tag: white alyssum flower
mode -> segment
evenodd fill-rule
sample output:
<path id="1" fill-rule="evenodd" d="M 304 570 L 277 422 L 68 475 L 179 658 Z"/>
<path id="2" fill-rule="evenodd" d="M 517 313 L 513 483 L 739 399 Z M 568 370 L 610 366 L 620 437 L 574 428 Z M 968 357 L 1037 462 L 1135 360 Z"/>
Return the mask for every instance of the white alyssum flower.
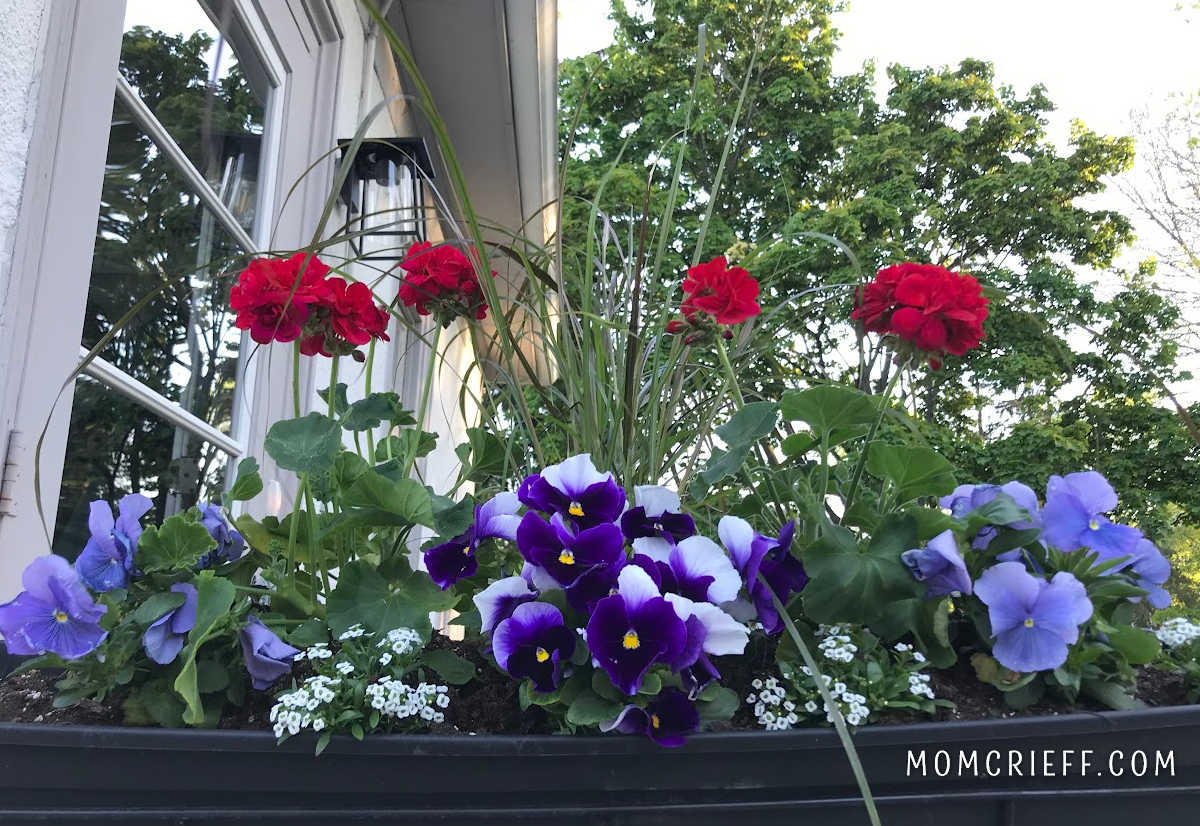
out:
<path id="1" fill-rule="evenodd" d="M 1154 633 L 1162 644 L 1171 647 L 1177 647 L 1186 645 L 1200 638 L 1200 623 L 1194 622 L 1185 617 L 1178 617 L 1165 621 Z"/>

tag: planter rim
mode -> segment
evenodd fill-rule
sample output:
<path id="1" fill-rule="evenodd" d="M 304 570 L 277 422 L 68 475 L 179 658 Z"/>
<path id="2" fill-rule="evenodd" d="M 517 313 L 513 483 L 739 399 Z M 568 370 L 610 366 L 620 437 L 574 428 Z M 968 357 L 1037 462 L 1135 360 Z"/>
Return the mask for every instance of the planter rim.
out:
<path id="1" fill-rule="evenodd" d="M 1120 711 L 1084 712 L 1063 715 L 1027 716 L 983 720 L 874 725 L 853 733 L 855 743 L 865 747 L 1019 739 L 1034 734 L 1044 737 L 1196 726 L 1200 721 L 1200 704 Z M 246 752 L 312 752 L 313 737 L 301 735 L 278 746 L 269 730 L 205 729 L 173 729 L 33 723 L 0 723 L 0 745 L 28 745 L 42 747 L 72 747 L 94 745 L 117 749 L 162 750 L 195 749 Z M 359 743 L 348 736 L 334 736 L 325 753 L 455 755 L 579 754 L 620 755 L 662 750 L 645 738 L 630 736 L 389 734 L 369 736 Z M 779 732 L 751 731 L 708 732 L 691 736 L 683 749 L 692 752 L 745 752 L 841 749 L 840 743 L 833 729 L 807 728 Z"/>

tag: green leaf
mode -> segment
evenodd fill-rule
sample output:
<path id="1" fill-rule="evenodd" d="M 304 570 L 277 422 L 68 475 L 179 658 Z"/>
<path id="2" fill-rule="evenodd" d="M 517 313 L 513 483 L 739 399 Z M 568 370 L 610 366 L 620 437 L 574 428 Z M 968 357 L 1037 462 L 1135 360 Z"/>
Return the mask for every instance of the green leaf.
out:
<path id="1" fill-rule="evenodd" d="M 229 580 L 214 576 L 211 571 L 203 571 L 195 580 L 197 591 L 197 608 L 195 624 L 189 633 L 185 646 L 179 655 L 180 671 L 174 682 L 174 688 L 187 706 L 182 716 L 185 723 L 196 726 L 204 721 L 205 714 L 200 695 L 196 657 L 201 647 L 217 627 L 228 615 L 236 595 L 235 587 Z"/>
<path id="2" fill-rule="evenodd" d="M 981 652 L 977 652 L 970 657 L 970 662 L 979 680 L 992 685 L 1004 692 L 1020 689 L 1037 677 L 1037 672 L 1023 673 L 1014 671 L 1003 666 L 991 656 Z"/>
<path id="3" fill-rule="evenodd" d="M 795 433 L 786 437 L 783 441 L 781 446 L 784 454 L 790 458 L 794 458 L 808 453 L 817 444 L 817 440 L 811 433 Z"/>
<path id="4" fill-rule="evenodd" d="M 725 477 L 736 473 L 746 461 L 750 451 L 750 445 L 739 445 L 728 450 L 714 449 L 706 466 L 699 476 L 706 486 L 711 486 Z"/>
<path id="5" fill-rule="evenodd" d="M 270 427 L 265 442 L 265 450 L 281 468 L 298 473 L 318 474 L 329 470 L 341 449 L 341 429 L 337 422 L 317 412 L 312 412 L 302 418 L 278 421 Z"/>
<path id="6" fill-rule="evenodd" d="M 1145 703 L 1133 696 L 1127 688 L 1116 682 L 1096 679 L 1083 680 L 1081 687 L 1081 692 L 1095 699 L 1114 710 L 1132 710 L 1146 707 Z"/>
<path id="7" fill-rule="evenodd" d="M 746 404 L 732 416 L 728 422 L 716 428 L 716 432 L 728 446 L 750 445 L 773 432 L 778 415 L 778 404 L 763 401 Z"/>
<path id="8" fill-rule="evenodd" d="M 876 477 L 889 480 L 895 486 L 897 503 L 904 503 L 920 497 L 931 496 L 941 496 L 951 493 L 955 487 L 954 469 L 950 462 L 934 451 L 927 448 L 893 445 L 877 441 L 869 445 L 867 468 Z"/>
<path id="9" fill-rule="evenodd" d="M 578 726 L 595 726 L 613 719 L 618 715 L 623 708 L 623 704 L 604 699 L 590 691 L 582 691 L 568 707 L 566 718 L 569 723 Z"/>
<path id="10" fill-rule="evenodd" d="M 391 423 L 403 412 L 399 404 L 399 396 L 393 392 L 373 393 L 349 405 L 341 419 L 341 427 L 351 431 L 365 431 L 377 427 L 385 421 Z"/>
<path id="11" fill-rule="evenodd" d="M 183 513 L 168 518 L 158 527 L 152 526 L 144 530 L 139 541 L 136 557 L 137 567 L 145 573 L 174 572 L 192 569 L 203 554 L 216 547 L 216 542 L 202 524 L 191 520 Z"/>
<path id="12" fill-rule="evenodd" d="M 917 545 L 916 521 L 908 516 L 890 519 L 876 533 L 869 545 L 861 547 L 851 532 L 839 526 L 827 526 L 823 535 L 804 552 L 803 561 L 811 579 L 803 591 L 803 606 L 809 618 L 822 623 L 852 622 L 870 624 L 891 601 L 919 595 L 918 585 L 900 559 L 901 553 Z"/>
<path id="13" fill-rule="evenodd" d="M 456 503 L 447 497 L 433 494 L 432 501 L 434 528 L 438 536 L 444 539 L 448 539 L 464 533 L 474 522 L 475 504 L 470 498 L 465 498 L 461 501 Z"/>
<path id="14" fill-rule="evenodd" d="M 252 457 L 248 457 L 239 462 L 236 479 L 229 492 L 229 500 L 234 501 L 243 501 L 251 499 L 263 490 L 263 482 L 259 473 L 258 461 Z"/>
<path id="15" fill-rule="evenodd" d="M 911 515 L 916 521 L 919 542 L 924 543 L 947 530 L 952 530 L 957 526 L 954 519 L 942 511 L 937 509 L 924 507 L 912 507 L 902 511 L 907 515 Z"/>
<path id="16" fill-rule="evenodd" d="M 864 432 L 874 421 L 879 412 L 876 401 L 862 392 L 847 387 L 834 385 L 822 385 L 799 391 L 790 391 L 784 394 L 781 400 L 781 409 L 784 419 L 803 421 L 809 425 L 817 441 L 823 441 L 829 446 Z M 834 432 L 838 431 L 838 442 L 833 439 Z"/>
<path id="17" fill-rule="evenodd" d="M 1161 645 L 1155 634 L 1127 625 L 1123 625 L 1108 633 L 1108 641 L 1111 646 L 1122 654 L 1132 665 L 1142 665 L 1153 661 L 1161 651 Z"/>
<path id="18" fill-rule="evenodd" d="M 320 643 L 329 643 L 328 627 L 324 621 L 318 618 L 311 618 L 297 625 L 285 634 L 286 639 L 291 645 L 302 648 L 307 648 Z"/>
<path id="19" fill-rule="evenodd" d="M 891 642 L 911 633 L 920 649 L 928 658 L 931 664 L 938 668 L 950 668 L 957 660 L 957 653 L 949 641 L 949 600 L 914 598 L 893 600 L 883 608 L 878 619 L 871 624 L 871 630 L 878 632 L 886 641 Z"/>
<path id="20" fill-rule="evenodd" d="M 135 610 L 131 616 L 133 622 L 140 626 L 148 626 L 166 614 L 182 605 L 185 600 L 185 594 L 179 592 L 167 591 L 152 595 Z"/>
<path id="21" fill-rule="evenodd" d="M 1000 526 L 1018 522 L 1028 521 L 1030 516 L 1025 509 L 1021 507 L 1008 494 L 998 493 L 995 498 L 965 515 L 964 519 L 969 534 L 973 535 L 982 527 L 995 525 Z"/>
<path id="22" fill-rule="evenodd" d="M 592 671 L 591 682 L 591 686 L 592 692 L 604 699 L 613 702 L 624 702 L 627 698 L 622 692 L 613 685 L 606 672 L 603 669 L 597 668 Z"/>
<path id="23" fill-rule="evenodd" d="M 348 409 L 347 392 L 347 385 L 344 383 L 338 383 L 334 389 L 334 410 L 335 414 L 340 416 Z M 329 387 L 317 390 L 318 396 L 327 404 L 330 402 Z"/>
<path id="24" fill-rule="evenodd" d="M 739 696 L 726 686 L 715 686 L 715 690 L 711 689 L 705 691 L 702 697 L 702 702 L 697 703 L 697 710 L 702 721 L 710 722 L 719 721 L 726 721 L 732 718 L 739 705 Z"/>
<path id="25" fill-rule="evenodd" d="M 653 672 L 649 672 L 644 675 L 641 687 L 637 693 L 647 695 L 656 695 L 662 690 L 663 684 L 659 675 Z"/>
<path id="26" fill-rule="evenodd" d="M 414 628 L 427 639 L 432 629 L 428 614 L 453 608 L 457 600 L 454 594 L 442 591 L 423 571 L 410 571 L 396 582 L 389 584 L 374 567 L 362 560 L 356 560 L 342 567 L 337 585 L 328 598 L 327 618 L 331 632 L 336 636 L 358 622 L 369 630 L 384 633 L 398 627 Z"/>
<path id="27" fill-rule="evenodd" d="M 197 685 L 200 693 L 205 694 L 224 691 L 230 683 L 229 671 L 223 664 L 211 659 L 197 660 Z"/>
<path id="28" fill-rule="evenodd" d="M 432 649 L 424 652 L 421 659 L 424 664 L 438 673 L 446 683 L 453 685 L 464 685 L 474 678 L 476 671 L 475 666 L 468 660 L 446 649 Z"/>
<path id="29" fill-rule="evenodd" d="M 347 507 L 363 507 L 379 510 L 400 518 L 410 523 L 434 527 L 433 506 L 430 491 L 415 479 L 391 480 L 373 471 L 366 471 L 344 493 L 342 504 Z"/>

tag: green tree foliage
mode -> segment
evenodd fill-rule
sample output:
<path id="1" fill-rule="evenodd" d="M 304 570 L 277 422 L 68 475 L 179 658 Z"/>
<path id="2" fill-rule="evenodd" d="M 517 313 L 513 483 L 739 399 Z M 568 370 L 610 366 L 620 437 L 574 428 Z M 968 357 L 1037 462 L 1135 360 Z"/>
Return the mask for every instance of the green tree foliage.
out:
<path id="1" fill-rule="evenodd" d="M 660 274 L 664 292 L 677 283 L 692 255 L 729 124 L 754 51 L 758 22 L 770 8 L 747 101 L 704 245 L 705 258 L 740 242 L 751 244 L 744 263 L 763 284 L 766 312 L 753 336 L 770 344 L 744 353 L 746 373 L 757 380 L 750 396 L 777 398 L 784 388 L 858 377 L 862 364 L 871 368 L 869 389 L 883 389 L 889 360 L 871 341 L 857 342 L 846 320 L 852 303 L 849 287 L 878 267 L 904 260 L 930 262 L 973 273 L 985 283 L 993 302 L 983 347 L 935 372 L 917 370 L 905 384 L 909 407 L 927 438 L 963 467 L 964 482 L 1022 479 L 1037 487 L 1051 474 L 1094 466 L 1124 492 L 1125 516 L 1151 529 L 1173 522 L 1197 523 L 1200 507 L 1194 468 L 1200 456 L 1179 419 L 1162 405 L 1162 383 L 1184 378 L 1172 334 L 1180 311 L 1153 286 L 1152 271 L 1111 272 L 1114 257 L 1133 237 L 1129 218 L 1085 202 L 1133 163 L 1132 139 L 1099 135 L 1076 122 L 1066 146 L 1055 146 L 1044 131 L 1052 103 L 1041 85 L 1023 94 L 997 81 L 990 63 L 972 59 L 950 68 L 888 67 L 890 90 L 879 100 L 872 87 L 873 66 L 843 78 L 831 71 L 838 37 L 830 19 L 836 4 L 822 0 L 751 0 L 739 4 L 665 0 L 635 7 L 613 0 L 614 44 L 603 52 L 564 62 L 560 79 L 564 141 L 575 135 L 565 181 L 564 239 L 586 236 L 588 203 L 607 179 L 599 205 L 616 227 L 637 226 L 648 191 L 651 234 L 666 198 L 670 162 L 681 140 L 686 143 L 672 258 Z M 690 133 L 680 137 L 693 74 L 697 26 L 707 25 L 707 56 Z M 861 270 L 839 249 L 811 233 L 835 236 L 855 254 Z M 666 312 L 677 303 L 678 291 L 647 311 Z"/>

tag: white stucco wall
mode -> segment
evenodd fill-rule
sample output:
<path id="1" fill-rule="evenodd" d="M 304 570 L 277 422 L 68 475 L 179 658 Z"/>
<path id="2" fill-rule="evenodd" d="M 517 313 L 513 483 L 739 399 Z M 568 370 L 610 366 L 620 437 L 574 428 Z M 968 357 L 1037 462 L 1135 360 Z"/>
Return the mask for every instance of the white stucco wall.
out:
<path id="1" fill-rule="evenodd" d="M 0 307 L 8 292 L 13 237 L 19 211 L 27 161 L 29 142 L 36 113 L 37 86 L 44 43 L 44 21 L 49 0 L 0 0 L 0 78 L 0 122 L 5 126 L 0 131 Z"/>

